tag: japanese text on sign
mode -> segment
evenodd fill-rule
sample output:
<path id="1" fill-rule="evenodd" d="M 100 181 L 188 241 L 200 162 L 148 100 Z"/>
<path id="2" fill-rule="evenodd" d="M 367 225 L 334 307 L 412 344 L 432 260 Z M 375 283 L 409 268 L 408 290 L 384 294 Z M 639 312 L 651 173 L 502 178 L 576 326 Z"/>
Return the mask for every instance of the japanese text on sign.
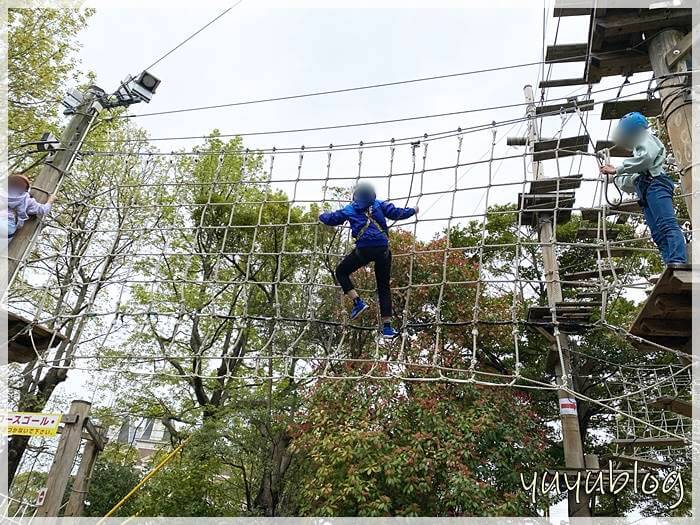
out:
<path id="1" fill-rule="evenodd" d="M 57 434 L 58 428 L 61 418 L 61 414 L 26 413 L 22 412 L 12 412 L 3 415 L 3 422 L 2 429 L 3 433 L 11 435 L 46 436 L 53 436 Z"/>

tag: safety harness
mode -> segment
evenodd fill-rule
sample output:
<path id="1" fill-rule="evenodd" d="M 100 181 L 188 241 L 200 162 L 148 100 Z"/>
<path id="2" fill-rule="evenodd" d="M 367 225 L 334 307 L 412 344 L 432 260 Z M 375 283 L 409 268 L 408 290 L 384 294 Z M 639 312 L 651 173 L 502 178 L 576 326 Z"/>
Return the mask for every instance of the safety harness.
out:
<path id="1" fill-rule="evenodd" d="M 367 220 L 366 224 L 362 227 L 355 238 L 356 242 L 363 236 L 371 225 L 374 224 L 377 229 L 381 232 L 388 238 L 389 234 L 388 229 L 381 226 L 381 224 L 371 215 L 372 207 L 370 206 L 365 213 Z"/>

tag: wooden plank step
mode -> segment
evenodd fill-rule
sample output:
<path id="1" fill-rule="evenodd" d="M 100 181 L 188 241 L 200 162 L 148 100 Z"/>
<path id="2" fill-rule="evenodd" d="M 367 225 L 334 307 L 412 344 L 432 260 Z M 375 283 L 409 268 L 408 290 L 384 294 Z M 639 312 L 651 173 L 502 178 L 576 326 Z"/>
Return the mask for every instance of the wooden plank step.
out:
<path id="1" fill-rule="evenodd" d="M 661 102 L 657 97 L 652 99 L 630 99 L 607 102 L 603 103 L 601 115 L 601 120 L 607 120 L 618 119 L 630 112 L 634 111 L 639 112 L 648 117 L 657 117 L 661 112 Z"/>
<path id="2" fill-rule="evenodd" d="M 533 161 L 540 161 L 549 159 L 558 158 L 574 155 L 580 152 L 588 152 L 589 143 L 589 139 L 588 135 L 582 135 L 578 136 L 558 139 L 543 140 L 534 143 L 533 147 L 534 151 L 533 156 Z"/>
<path id="3" fill-rule="evenodd" d="M 545 57 L 545 63 L 583 62 L 585 61 L 588 54 L 588 43 L 579 43 L 577 44 L 565 44 L 551 45 L 547 46 Z"/>
<path id="4" fill-rule="evenodd" d="M 564 8 L 562 7 L 558 8 L 555 3 L 555 7 L 553 11 L 553 16 L 556 17 L 582 16 L 589 16 L 593 10 L 590 8 Z"/>
<path id="5" fill-rule="evenodd" d="M 584 306 L 556 306 L 555 311 L 558 317 L 566 316 L 571 317 L 583 315 L 589 316 L 595 312 L 595 307 L 586 305 Z"/>
<path id="6" fill-rule="evenodd" d="M 530 182 L 529 193 L 532 194 L 545 194 L 551 192 L 561 192 L 567 190 L 573 190 L 579 188 L 581 184 L 582 174 L 578 174 L 576 175 L 536 180 Z"/>
<path id="7" fill-rule="evenodd" d="M 673 447 L 686 446 L 688 443 L 683 439 L 668 437 L 659 437 L 655 438 L 643 438 L 621 439 L 614 439 L 611 443 L 624 447 L 637 447 L 641 448 L 652 447 Z"/>
<path id="8" fill-rule="evenodd" d="M 561 79 L 555 79 L 545 80 L 541 80 L 538 86 L 540 89 L 547 88 L 551 88 L 571 86 L 580 85 L 585 85 L 589 83 L 589 80 L 582 78 L 565 78 Z M 599 80 L 595 80 L 596 84 Z"/>
<path id="9" fill-rule="evenodd" d="M 608 141 L 598 140 L 595 145 L 595 150 L 596 152 L 600 151 L 604 149 L 610 149 L 610 157 L 632 157 L 633 155 L 632 151 L 615 145 L 612 141 Z"/>
<path id="10" fill-rule="evenodd" d="M 594 51 L 591 56 L 589 78 L 594 77 L 598 79 L 603 77 L 632 74 L 642 72 L 651 71 L 651 66 L 648 55 L 637 50 L 618 49 L 617 50 L 606 48 L 604 52 L 597 54 Z"/>
<path id="11" fill-rule="evenodd" d="M 603 238 L 603 232 L 598 230 L 597 228 L 578 228 L 576 235 L 576 240 L 582 240 L 597 239 L 600 237 L 601 241 Z M 607 229 L 605 233 L 607 240 L 616 240 L 619 234 L 619 229 Z"/>
<path id="12" fill-rule="evenodd" d="M 601 257 L 625 257 L 637 255 L 641 252 L 632 248 L 623 248 L 610 248 L 609 250 L 606 248 L 601 248 L 597 251 L 600 251 Z"/>
<path id="13" fill-rule="evenodd" d="M 576 294 L 577 299 L 578 298 L 582 298 L 600 299 L 602 296 L 602 292 L 581 292 Z"/>
<path id="14" fill-rule="evenodd" d="M 626 464 L 634 465 L 636 463 L 643 466 L 653 468 L 671 468 L 675 466 L 670 463 L 653 459 L 636 456 L 632 456 L 620 454 L 617 454 L 603 457 L 604 461 L 611 460 Z"/>
<path id="15" fill-rule="evenodd" d="M 556 116 L 562 113 L 568 113 L 575 112 L 577 107 L 581 111 L 591 111 L 594 107 L 594 100 L 590 99 L 584 99 L 586 100 L 571 101 L 564 103 L 549 105 L 537 106 L 535 112 L 537 116 Z"/>
<path id="16" fill-rule="evenodd" d="M 556 223 L 559 225 L 569 222 L 571 218 L 571 214 L 575 199 L 573 192 L 559 192 L 561 193 L 537 194 L 518 194 L 518 204 L 522 211 L 521 224 L 536 227 L 539 219 L 539 213 L 543 213 L 550 216 L 555 215 Z M 557 194 L 559 197 L 557 203 Z"/>
<path id="17" fill-rule="evenodd" d="M 561 276 L 561 281 L 579 281 L 581 280 L 598 278 L 600 276 L 624 275 L 625 269 L 620 267 L 615 269 L 614 273 L 612 269 L 607 268 L 600 271 L 599 270 L 595 270 L 576 272 Z"/>
<path id="18" fill-rule="evenodd" d="M 670 411 L 685 417 L 692 418 L 692 405 L 690 401 L 680 399 L 668 396 L 662 396 L 651 401 L 648 405 L 653 408 L 659 408 Z"/>
<path id="19" fill-rule="evenodd" d="M 629 214 L 641 214 L 641 208 L 637 201 L 623 201 L 619 206 L 613 207 L 607 207 L 605 213 L 606 216 L 611 216 L 618 215 L 618 221 L 622 218 L 626 219 Z M 580 208 L 582 219 L 588 222 L 596 223 L 597 225 L 599 214 L 602 214 L 602 208 L 596 207 L 591 208 Z"/>
<path id="20" fill-rule="evenodd" d="M 602 301 L 565 301 L 560 303 L 556 303 L 557 310 L 561 307 L 598 307 L 602 306 Z M 596 296 L 600 298 L 600 295 Z"/>

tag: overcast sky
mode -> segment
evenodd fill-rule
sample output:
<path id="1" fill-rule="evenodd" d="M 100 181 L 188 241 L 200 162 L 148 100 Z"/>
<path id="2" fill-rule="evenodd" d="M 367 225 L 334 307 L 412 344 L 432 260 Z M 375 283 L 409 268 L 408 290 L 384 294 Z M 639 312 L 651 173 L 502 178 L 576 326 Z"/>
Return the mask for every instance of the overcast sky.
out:
<path id="1" fill-rule="evenodd" d="M 136 114 L 343 88 L 541 61 L 544 23 L 546 44 L 552 44 L 557 27 L 550 8 L 551 1 L 527 3 L 532 8 L 490 9 L 304 9 L 260 8 L 258 3 L 246 0 L 150 70 L 163 81 L 151 103 L 131 107 Z M 224 133 L 254 132 L 364 122 L 449 112 L 523 102 L 523 85 L 537 85 L 542 69 L 538 65 L 482 74 L 305 99 L 133 119 L 154 138 L 203 135 L 217 129 Z M 83 47 L 80 53 L 83 70 L 95 71 L 99 87 L 112 92 L 127 74 L 136 74 L 234 2 L 204 9 L 143 9 L 99 8 L 79 37 Z M 246 146 L 259 147 L 340 144 L 430 134 L 523 116 L 524 107 L 361 128 L 246 138 Z M 503 187 L 486 195 L 483 189 L 467 191 L 488 182 L 488 166 L 482 165 L 469 171 L 463 167 L 454 212 L 461 215 L 483 213 L 485 204 L 516 202 L 521 187 Z M 424 179 L 423 192 L 446 192 L 442 195 L 421 199 L 422 218 L 448 218 L 454 171 L 436 173 Z M 492 133 L 487 131 L 465 136 L 461 161 L 475 161 L 488 153 Z M 557 43 L 586 42 L 587 17 L 562 18 Z M 434 167 L 453 164 L 456 154 L 456 138 L 429 143 L 428 165 Z M 385 175 L 389 160 L 387 149 L 367 151 L 363 174 Z M 357 175 L 357 152 L 335 155 L 332 177 Z M 523 180 L 523 161 L 496 163 L 496 182 Z M 306 177 L 325 177 L 326 153 L 306 156 L 303 172 Z M 409 179 L 393 180 L 389 197 L 418 203 L 417 188 L 408 196 Z M 599 122 L 600 107 L 589 114 L 589 128 L 594 140 L 606 138 L 607 122 Z M 551 78 L 579 76 L 583 68 L 579 64 L 554 66 Z M 321 185 L 308 184 L 299 190 L 297 199 L 321 200 Z M 81 377 L 73 374 L 62 390 L 68 397 L 84 390 Z M 505 128 L 498 128 L 496 156 L 522 152 L 505 146 Z M 397 148 L 397 171 L 410 164 L 410 147 Z M 585 91 L 585 86 L 546 91 L 547 99 Z M 158 144 L 163 151 L 192 146 L 198 141 L 166 141 Z M 417 229 L 419 235 L 428 236 L 446 225 L 438 221 Z M 558 130 L 562 120 L 556 115 L 544 123 L 544 135 Z M 585 177 L 596 177 L 595 161 L 587 157 L 582 164 Z M 577 205 L 591 205 L 593 186 L 582 189 Z M 580 122 L 574 115 L 563 136 L 578 134 Z M 294 158 L 281 165 L 282 174 L 294 173 L 298 159 Z M 610 78 L 593 89 L 618 86 L 622 78 Z M 555 162 L 545 163 L 547 175 L 556 174 Z M 380 197 L 386 197 L 387 187 L 378 181 Z M 567 174 L 571 168 L 569 160 L 559 165 Z M 593 98 L 609 98 L 616 93 L 611 91 Z M 351 185 L 351 180 L 338 180 L 338 185 Z M 522 124 L 511 131 L 524 133 Z"/>

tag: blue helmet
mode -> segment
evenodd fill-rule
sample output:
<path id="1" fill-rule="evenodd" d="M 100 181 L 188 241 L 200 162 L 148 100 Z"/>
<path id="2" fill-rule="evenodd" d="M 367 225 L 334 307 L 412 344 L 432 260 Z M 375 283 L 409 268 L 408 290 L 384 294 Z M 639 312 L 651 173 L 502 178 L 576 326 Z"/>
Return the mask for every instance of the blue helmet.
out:
<path id="1" fill-rule="evenodd" d="M 374 188 L 371 184 L 364 182 L 358 184 L 355 188 L 353 192 L 353 201 L 365 207 L 369 206 L 369 205 L 375 201 L 376 197 L 376 193 Z"/>
<path id="2" fill-rule="evenodd" d="M 645 116 L 638 112 L 630 112 L 623 116 L 620 120 L 617 127 L 620 133 L 626 135 L 633 135 L 643 129 L 647 129 L 649 127 L 649 123 Z"/>

